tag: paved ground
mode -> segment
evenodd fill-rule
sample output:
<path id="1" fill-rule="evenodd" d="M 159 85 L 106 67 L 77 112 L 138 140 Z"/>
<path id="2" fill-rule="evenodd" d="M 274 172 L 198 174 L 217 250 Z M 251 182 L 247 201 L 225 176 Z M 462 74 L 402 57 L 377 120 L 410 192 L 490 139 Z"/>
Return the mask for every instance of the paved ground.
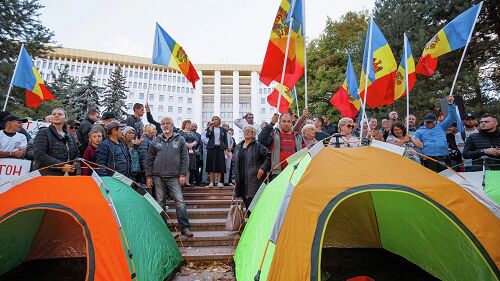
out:
<path id="1" fill-rule="evenodd" d="M 214 262 L 212 263 L 207 263 L 195 264 L 191 263 L 188 265 L 183 266 L 175 276 L 173 281 L 234 281 L 235 279 L 233 271 L 231 267 L 223 263 Z"/>

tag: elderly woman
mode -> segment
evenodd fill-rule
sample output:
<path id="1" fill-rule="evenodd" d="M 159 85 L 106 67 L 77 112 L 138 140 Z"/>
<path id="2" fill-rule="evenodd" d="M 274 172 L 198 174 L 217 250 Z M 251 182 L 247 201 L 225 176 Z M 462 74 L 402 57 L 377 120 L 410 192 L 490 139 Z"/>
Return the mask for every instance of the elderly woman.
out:
<path id="1" fill-rule="evenodd" d="M 265 174 L 270 170 L 270 156 L 265 146 L 255 140 L 256 134 L 256 129 L 252 126 L 248 125 L 243 128 L 244 136 L 244 140 L 237 145 L 234 156 L 234 166 L 236 187 L 235 188 L 236 196 L 241 197 L 247 209 L 261 184 L 265 178 Z"/>
<path id="2" fill-rule="evenodd" d="M 35 161 L 34 168 L 35 169 L 43 168 L 51 165 L 51 168 L 42 170 L 40 174 L 47 175 L 57 175 L 62 176 L 66 174 L 74 174 L 77 167 L 71 163 L 66 163 L 78 157 L 79 150 L 78 149 L 77 142 L 73 135 L 63 128 L 65 123 L 67 120 L 67 115 L 64 109 L 60 108 L 56 108 L 52 112 L 50 119 L 51 125 L 47 128 L 41 129 L 35 137 L 33 145 L 33 153 Z"/>
<path id="3" fill-rule="evenodd" d="M 372 117 L 372 118 L 369 119 L 369 126 L 370 130 L 367 130 L 368 127 L 366 123 L 363 124 L 363 136 L 369 136 L 370 139 L 380 141 L 384 141 L 384 137 L 383 136 L 377 128 L 378 122 L 378 120 L 377 119 Z"/>
<path id="4" fill-rule="evenodd" d="M 307 124 L 303 126 L 302 131 L 303 140 L 307 147 L 308 148 L 310 148 L 314 146 L 318 141 L 315 137 L 316 133 L 316 128 L 314 124 Z"/>
<path id="5" fill-rule="evenodd" d="M 338 128 L 340 135 L 339 137 L 332 137 L 329 144 L 329 147 L 344 148 L 357 147 L 361 145 L 359 138 L 353 135 L 353 131 L 355 126 L 353 119 L 346 117 L 339 120 L 338 124 Z"/>
<path id="6" fill-rule="evenodd" d="M 406 148 L 405 151 L 404 156 L 418 163 L 421 163 L 420 158 L 418 154 L 414 153 L 416 147 L 422 149 L 423 145 L 421 141 L 411 135 L 407 133 L 406 127 L 403 123 L 398 121 L 393 124 L 391 128 L 391 135 L 389 135 L 386 142 L 396 145 L 401 146 Z"/>

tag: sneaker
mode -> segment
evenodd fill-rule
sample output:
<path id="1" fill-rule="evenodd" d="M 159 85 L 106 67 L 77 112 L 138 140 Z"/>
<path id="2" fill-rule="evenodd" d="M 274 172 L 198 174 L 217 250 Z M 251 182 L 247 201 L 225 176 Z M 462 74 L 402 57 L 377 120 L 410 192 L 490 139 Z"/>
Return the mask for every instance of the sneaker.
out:
<path id="1" fill-rule="evenodd" d="M 189 227 L 187 227 L 181 230 L 181 234 L 187 237 L 193 237 L 193 233 L 190 231 Z"/>
<path id="2" fill-rule="evenodd" d="M 224 187 L 224 184 L 220 182 L 217 184 L 217 187 L 222 188 Z"/>
<path id="3" fill-rule="evenodd" d="M 214 184 L 212 182 L 209 184 L 208 185 L 209 188 L 213 188 L 214 186 Z"/>

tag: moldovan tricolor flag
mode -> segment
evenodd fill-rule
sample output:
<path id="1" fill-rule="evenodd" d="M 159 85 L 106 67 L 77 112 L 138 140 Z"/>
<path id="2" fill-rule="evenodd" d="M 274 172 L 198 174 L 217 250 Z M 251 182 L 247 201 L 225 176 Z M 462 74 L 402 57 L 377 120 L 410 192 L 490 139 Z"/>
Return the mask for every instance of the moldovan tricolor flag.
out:
<path id="1" fill-rule="evenodd" d="M 167 66 L 179 71 L 186 77 L 186 79 L 192 83 L 193 88 L 195 88 L 195 83 L 200 79 L 194 67 L 183 48 L 157 23 L 156 26 L 155 37 L 153 51 L 152 64 Z"/>
<path id="2" fill-rule="evenodd" d="M 368 78 L 368 91 L 366 104 L 368 104 L 371 108 L 375 108 L 379 106 L 388 105 L 394 102 L 394 87 L 397 64 L 392 51 L 387 41 L 375 22 L 371 19 L 366 38 L 361 77 L 360 78 L 360 84 L 359 95 L 363 101 L 365 97 L 365 85 L 367 69 L 367 61 L 372 62 L 368 64 L 370 68 Z M 372 48 L 369 50 L 369 45 Z"/>
<path id="3" fill-rule="evenodd" d="M 442 29 L 427 43 L 416 67 L 416 73 L 428 76 L 433 75 L 437 66 L 438 61 L 438 57 L 445 54 L 465 46 L 471 35 L 482 4 L 482 2 L 475 5 L 464 12 L 451 21 Z"/>
<path id="4" fill-rule="evenodd" d="M 275 19 L 273 25 L 260 75 L 260 81 L 268 86 L 273 80 L 280 82 L 285 56 L 289 30 L 291 21 L 292 25 L 290 36 L 290 40 L 285 71 L 285 73 L 297 73 L 304 70 L 304 58 L 305 42 L 304 33 L 303 10 L 303 0 L 282 0 Z"/>
<path id="5" fill-rule="evenodd" d="M 406 95 L 406 70 L 408 70 L 408 85 L 410 92 L 416 83 L 415 64 L 412 54 L 411 48 L 408 39 L 405 33 L 404 39 L 404 43 L 401 61 L 396 74 L 394 97 L 394 101 Z M 405 56 L 405 45 L 406 47 L 406 59 Z"/>
<path id="6" fill-rule="evenodd" d="M 282 85 L 278 83 L 277 82 L 274 89 L 271 93 L 267 98 L 268 103 L 273 107 L 277 107 L 278 105 L 278 101 L 279 93 L 283 90 L 283 94 L 280 103 L 279 113 L 284 114 L 288 113 L 290 107 L 294 100 L 295 94 L 294 95 L 295 88 L 291 89 L 284 85 L 283 84 L 283 88 L 281 88 Z"/>
<path id="7" fill-rule="evenodd" d="M 350 54 L 348 54 L 348 61 L 346 73 L 346 77 L 342 85 L 338 91 L 331 97 L 330 103 L 345 117 L 354 118 L 357 114 L 361 106 L 361 102 L 359 98 L 358 91 L 357 79 L 354 70 L 351 59 Z"/>
<path id="8" fill-rule="evenodd" d="M 31 58 L 26 50 L 23 45 L 21 48 L 20 55 L 17 62 L 16 68 L 13 79 L 13 85 L 26 89 L 26 107 L 37 108 L 40 103 L 46 100 L 51 100 L 56 99 L 45 86 L 42 80 L 38 71 L 33 65 Z"/>

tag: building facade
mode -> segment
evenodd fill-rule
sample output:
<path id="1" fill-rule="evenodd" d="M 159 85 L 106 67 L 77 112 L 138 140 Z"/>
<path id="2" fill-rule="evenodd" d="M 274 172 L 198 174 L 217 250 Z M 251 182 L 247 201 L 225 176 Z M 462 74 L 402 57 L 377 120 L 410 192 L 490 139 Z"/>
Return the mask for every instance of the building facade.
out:
<path id="1" fill-rule="evenodd" d="M 149 104 L 153 117 L 158 121 L 165 116 L 171 117 L 177 127 L 181 126 L 183 120 L 187 119 L 198 124 L 198 133 L 206 129 L 207 124 L 214 115 L 220 116 L 223 122 L 235 129 L 235 136 L 237 140 L 242 138 L 242 132 L 233 123 L 234 119 L 239 118 L 249 112 L 253 112 L 255 123 L 268 122 L 276 110 L 267 103 L 266 96 L 272 92 L 272 84 L 268 87 L 259 81 L 260 65 L 212 64 L 195 64 L 200 79 L 193 88 L 190 82 L 178 71 L 160 66 L 150 66 L 151 59 L 147 58 L 68 48 L 56 48 L 46 57 L 36 59 L 35 64 L 43 80 L 49 83 L 55 81 L 52 73 L 56 73 L 60 67 L 69 66 L 69 74 L 80 82 L 94 70 L 97 85 L 105 89 L 112 72 L 119 64 L 122 68 L 123 74 L 126 78 L 128 88 L 126 105 L 128 112 L 132 114 L 132 107 L 134 103 Z M 146 115 L 143 121 L 147 124 Z M 148 94 L 148 80 L 150 85 Z"/>

